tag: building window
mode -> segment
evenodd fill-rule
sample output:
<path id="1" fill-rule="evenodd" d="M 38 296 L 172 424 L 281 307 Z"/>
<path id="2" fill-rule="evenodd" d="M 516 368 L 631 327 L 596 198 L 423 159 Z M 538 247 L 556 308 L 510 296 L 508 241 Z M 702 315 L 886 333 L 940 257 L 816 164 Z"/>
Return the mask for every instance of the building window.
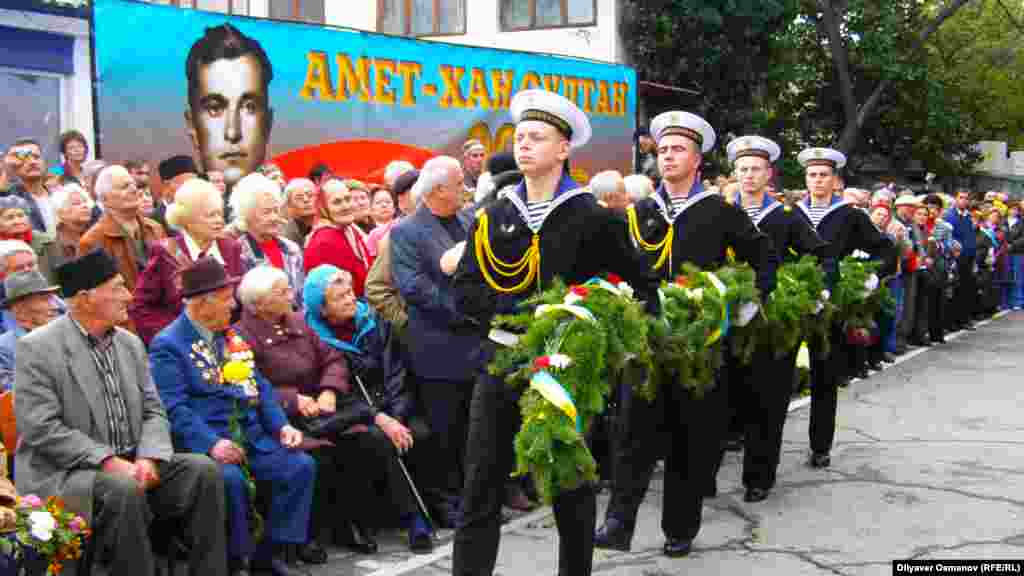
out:
<path id="1" fill-rule="evenodd" d="M 465 0 L 378 0 L 378 32 L 409 36 L 427 36 L 465 34 L 466 26 Z"/>
<path id="2" fill-rule="evenodd" d="M 596 0 L 501 0 L 500 9 L 501 26 L 504 31 L 511 31 L 561 27 L 573 27 L 592 26 L 596 25 Z"/>
<path id="3" fill-rule="evenodd" d="M 188 8 L 214 12 L 219 12 L 227 14 L 244 15 L 249 15 L 249 0 L 148 0 L 153 4 L 171 5 L 183 8 Z"/>
<path id="4" fill-rule="evenodd" d="M 291 20 L 312 23 L 321 24 L 325 23 L 325 0 L 273 0 L 269 2 L 269 16 L 276 19 Z"/>
<path id="5" fill-rule="evenodd" d="M 4 106 L 0 108 L 0 125 L 5 127 L 5 134 L 10 135 L 10 141 L 3 144 L 7 145 L 16 138 L 29 137 L 36 139 L 42 145 L 44 157 L 51 167 L 61 162 L 57 141 L 62 129 L 62 121 L 66 118 L 65 77 L 61 75 L 52 73 L 8 68 L 0 68 L 0 93 L 4 94 Z"/>

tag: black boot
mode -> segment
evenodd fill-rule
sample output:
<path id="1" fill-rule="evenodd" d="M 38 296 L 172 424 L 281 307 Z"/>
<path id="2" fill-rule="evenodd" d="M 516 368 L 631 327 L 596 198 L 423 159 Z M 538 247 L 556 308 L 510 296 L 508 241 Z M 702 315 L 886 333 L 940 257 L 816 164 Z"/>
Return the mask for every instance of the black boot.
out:
<path id="1" fill-rule="evenodd" d="M 299 564 L 298 557 L 295 544 L 274 544 L 273 549 L 273 554 L 267 563 L 255 567 L 254 572 L 266 574 L 267 572 L 272 576 L 311 576 L 311 573 Z"/>
<path id="2" fill-rule="evenodd" d="M 597 548 L 617 550 L 626 552 L 630 551 L 633 532 L 632 527 L 627 527 L 626 523 L 613 516 L 609 516 L 603 525 L 596 532 L 594 538 L 594 546 Z"/>

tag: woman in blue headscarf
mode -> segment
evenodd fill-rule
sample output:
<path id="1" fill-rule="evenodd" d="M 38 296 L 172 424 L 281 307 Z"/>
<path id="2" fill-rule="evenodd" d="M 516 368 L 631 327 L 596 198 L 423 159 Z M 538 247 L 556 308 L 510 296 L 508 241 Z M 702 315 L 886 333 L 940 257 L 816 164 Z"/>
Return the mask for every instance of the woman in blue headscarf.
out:
<path id="1" fill-rule="evenodd" d="M 334 266 L 325 264 L 315 268 L 307 275 L 303 291 L 306 322 L 324 342 L 344 352 L 354 381 L 350 398 L 344 403 L 339 402 L 338 418 L 353 427 L 331 439 L 340 446 L 350 444 L 355 456 L 352 468 L 359 474 L 384 482 L 389 489 L 388 500 L 398 509 L 403 527 L 409 531 L 409 548 L 416 552 L 429 552 L 433 546 L 432 529 L 420 512 L 395 458 L 395 450 L 405 456 L 427 433 L 419 419 L 413 419 L 414 397 L 404 386 L 404 368 L 400 348 L 393 337 L 390 324 L 377 316 L 365 301 L 358 300 L 354 294 L 351 274 Z M 367 504 L 373 501 L 372 492 L 354 500 L 356 523 L 381 516 L 380 511 Z M 360 387 L 364 388 L 372 403 L 367 401 Z"/>

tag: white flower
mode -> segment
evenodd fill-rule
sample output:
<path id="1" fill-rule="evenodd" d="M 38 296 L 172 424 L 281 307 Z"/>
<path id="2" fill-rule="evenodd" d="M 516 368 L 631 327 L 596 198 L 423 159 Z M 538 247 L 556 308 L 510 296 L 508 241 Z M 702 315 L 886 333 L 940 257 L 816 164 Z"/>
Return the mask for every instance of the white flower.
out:
<path id="1" fill-rule="evenodd" d="M 570 291 L 564 298 L 563 302 L 567 305 L 572 305 L 577 303 L 583 300 L 584 298 Z"/>
<path id="2" fill-rule="evenodd" d="M 684 288 L 685 293 L 688 299 L 698 302 L 702 301 L 703 293 L 703 288 L 692 289 L 694 290 Z"/>
<path id="3" fill-rule="evenodd" d="M 864 284 L 865 289 L 869 292 L 873 292 L 877 288 L 879 284 L 879 280 L 878 276 L 872 273 L 866 280 Z"/>
<path id="4" fill-rule="evenodd" d="M 736 326 L 742 327 L 750 323 L 757 313 L 759 309 L 759 306 L 757 302 L 749 301 L 743 303 L 738 310 L 738 317 L 736 321 Z"/>
<path id="5" fill-rule="evenodd" d="M 822 302 L 826 302 L 831 299 L 830 298 L 831 295 L 829 290 L 825 289 L 821 290 L 820 299 Z"/>
<path id="6" fill-rule="evenodd" d="M 620 282 L 617 286 L 617 288 L 623 297 L 632 298 L 634 295 L 634 291 L 628 283 L 624 282 Z"/>
<path id="7" fill-rule="evenodd" d="M 821 300 L 817 301 L 815 309 L 813 313 L 815 314 L 819 314 L 824 308 L 825 303 Z"/>
<path id="8" fill-rule="evenodd" d="M 32 536 L 41 541 L 46 542 L 52 538 L 52 534 L 56 527 L 56 521 L 52 515 L 46 511 L 36 511 L 29 514 L 29 522 L 31 527 L 30 531 Z"/>
<path id="9" fill-rule="evenodd" d="M 869 254 L 863 251 L 859 250 L 854 250 L 851 255 L 854 259 L 866 260 L 870 258 Z"/>
<path id="10" fill-rule="evenodd" d="M 553 354 L 549 356 L 549 363 L 551 367 L 559 369 L 564 369 L 571 365 L 572 361 L 570 357 L 564 354 Z"/>

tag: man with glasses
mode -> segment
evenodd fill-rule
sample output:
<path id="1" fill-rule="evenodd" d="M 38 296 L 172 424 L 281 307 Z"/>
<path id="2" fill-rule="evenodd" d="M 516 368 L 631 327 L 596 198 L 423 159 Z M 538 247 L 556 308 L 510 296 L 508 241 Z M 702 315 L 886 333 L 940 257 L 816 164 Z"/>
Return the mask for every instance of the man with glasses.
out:
<path id="1" fill-rule="evenodd" d="M 33 230 L 53 233 L 56 228 L 56 217 L 55 212 L 49 201 L 50 192 L 45 186 L 46 166 L 41 146 L 36 140 L 29 138 L 20 138 L 7 150 L 14 176 L 19 180 L 4 195 L 16 195 L 26 200 L 30 208 L 29 217 Z"/>

